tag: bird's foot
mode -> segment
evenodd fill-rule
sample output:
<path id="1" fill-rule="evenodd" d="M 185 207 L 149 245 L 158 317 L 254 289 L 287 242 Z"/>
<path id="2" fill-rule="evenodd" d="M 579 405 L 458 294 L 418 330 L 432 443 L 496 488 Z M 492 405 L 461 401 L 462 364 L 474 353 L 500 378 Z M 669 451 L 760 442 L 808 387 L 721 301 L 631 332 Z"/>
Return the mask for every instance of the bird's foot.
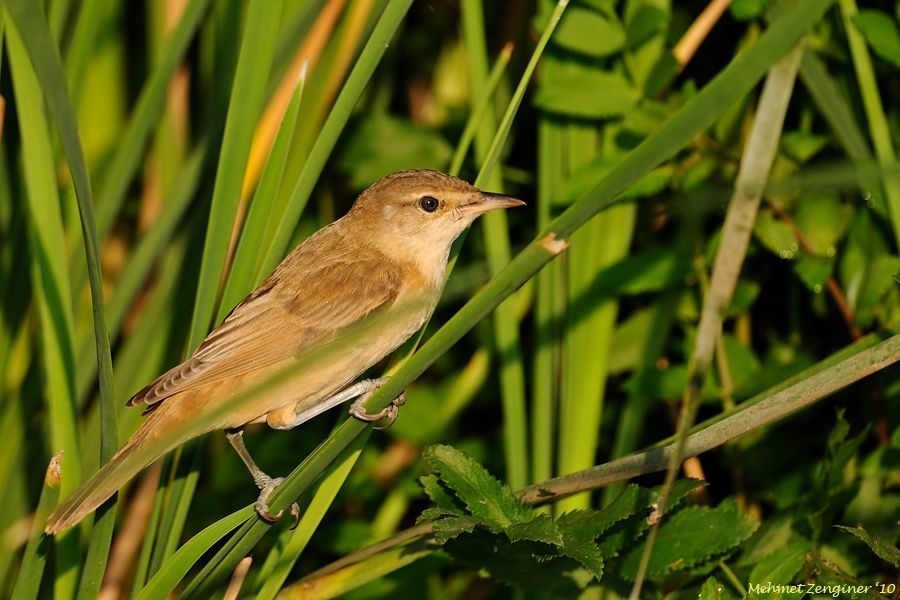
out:
<path id="1" fill-rule="evenodd" d="M 284 481 L 284 477 L 274 478 L 274 479 L 261 472 L 258 476 L 254 477 L 254 481 L 259 488 L 260 492 L 254 507 L 259 516 L 269 522 L 274 522 L 278 520 L 283 516 L 284 509 L 273 515 L 270 511 L 268 504 L 268 499 L 274 490 Z M 290 507 L 290 512 L 294 520 L 291 529 L 295 529 L 299 523 L 300 517 L 300 510 L 298 502 L 293 502 Z"/>
<path id="2" fill-rule="evenodd" d="M 354 418 L 366 422 L 375 422 L 384 419 L 388 419 L 386 424 L 374 427 L 376 429 L 381 430 L 389 428 L 394 422 L 399 414 L 399 408 L 405 404 L 406 400 L 405 391 L 392 400 L 390 404 L 376 413 L 366 413 L 365 404 L 371 393 L 365 395 L 357 399 L 350 407 L 349 412 Z"/>

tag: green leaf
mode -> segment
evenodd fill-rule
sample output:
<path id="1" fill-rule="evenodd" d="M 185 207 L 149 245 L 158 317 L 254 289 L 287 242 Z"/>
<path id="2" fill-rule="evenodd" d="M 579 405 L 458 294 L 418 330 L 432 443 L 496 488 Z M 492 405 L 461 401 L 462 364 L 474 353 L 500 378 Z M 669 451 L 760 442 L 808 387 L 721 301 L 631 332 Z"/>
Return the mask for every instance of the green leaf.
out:
<path id="1" fill-rule="evenodd" d="M 464 533 L 472 533 L 477 525 L 479 524 L 478 520 L 468 516 L 448 516 L 434 521 L 433 530 L 435 540 L 440 544 L 444 544 L 448 541 L 454 539 Z"/>
<path id="2" fill-rule="evenodd" d="M 254 514 L 254 508 L 249 506 L 234 513 L 207 527 L 195 535 L 174 554 L 153 577 L 137 596 L 137 600 L 146 600 L 167 597 L 190 569 L 210 548 L 226 535 Z"/>
<path id="3" fill-rule="evenodd" d="M 870 211 L 858 210 L 849 231 L 847 240 L 839 266 L 840 280 L 857 323 L 865 327 L 872 323 L 879 300 L 892 288 L 896 288 L 897 282 L 894 278 L 900 268 L 900 260 L 890 253 L 888 245 L 877 228 L 872 225 Z"/>
<path id="4" fill-rule="evenodd" d="M 770 582 L 776 584 L 790 584 L 806 563 L 809 554 L 812 550 L 812 544 L 805 540 L 796 540 L 777 549 L 755 566 L 750 575 L 749 582 L 751 587 L 755 585 L 763 585 Z M 754 594 L 754 597 L 777 599 L 800 598 L 804 597 L 804 592 L 794 593 L 779 593 L 773 591 Z"/>
<path id="5" fill-rule="evenodd" d="M 455 498 L 449 494 L 435 474 L 429 474 L 418 478 L 426 494 L 435 505 L 439 508 L 452 513 L 462 514 L 462 510 Z"/>
<path id="6" fill-rule="evenodd" d="M 704 583 L 701 588 L 698 596 L 699 600 L 729 600 L 735 596 L 721 583 L 714 577 L 709 577 Z"/>
<path id="7" fill-rule="evenodd" d="M 878 10 L 861 10 L 851 18 L 854 23 L 873 50 L 883 58 L 900 69 L 900 28 L 895 20 L 888 15 Z"/>
<path id="8" fill-rule="evenodd" d="M 596 58 L 608 56 L 617 52 L 624 46 L 625 34 L 621 24 L 612 11 L 601 13 L 597 11 L 572 5 L 568 10 L 559 25 L 553 39 L 555 44 L 570 51 Z"/>
<path id="9" fill-rule="evenodd" d="M 520 523 L 515 523 L 506 528 L 505 531 L 511 542 L 526 541 L 533 541 L 546 543 L 556 546 L 560 546 L 563 542 L 563 536 L 556 524 L 547 514 L 540 514 L 528 522 Z"/>
<path id="10" fill-rule="evenodd" d="M 599 70 L 576 63 L 566 63 L 563 68 L 553 68 L 544 70 L 546 74 L 534 99 L 535 106 L 550 112 L 569 116 L 593 119 L 602 119 L 622 115 L 634 106 L 639 98 L 639 93 L 623 75 L 617 72 Z M 550 62 L 552 58 L 548 56 L 546 60 Z M 596 92 L 603 89 L 603 93 Z"/>
<path id="11" fill-rule="evenodd" d="M 600 533 L 611 525 L 610 521 L 613 515 L 604 515 L 609 509 L 601 511 L 574 511 L 561 515 L 556 522 L 563 536 L 562 553 L 577 561 L 594 575 L 598 580 L 602 577 L 604 565 L 602 553 L 595 540 Z"/>
<path id="12" fill-rule="evenodd" d="M 729 4 L 729 9 L 733 17 L 739 21 L 744 21 L 756 18 L 761 15 L 763 11 L 769 3 L 769 0 L 734 0 Z"/>
<path id="13" fill-rule="evenodd" d="M 900 550 L 894 545 L 885 539 L 869 532 L 860 525 L 855 528 L 838 525 L 835 527 L 852 535 L 863 542 L 880 558 L 895 567 L 900 567 Z"/>
<path id="14" fill-rule="evenodd" d="M 803 163 L 807 162 L 822 150 L 828 144 L 829 137 L 805 131 L 793 131 L 783 134 L 780 141 L 781 147 L 785 153 L 798 162 Z"/>
<path id="15" fill-rule="evenodd" d="M 507 486 L 503 485 L 476 461 L 450 446 L 436 445 L 427 448 L 423 453 L 423 460 L 457 496 L 462 501 L 473 516 L 504 529 L 512 524 L 530 520 L 533 516 L 533 511 L 518 500 Z"/>
<path id="16" fill-rule="evenodd" d="M 411 168 L 429 168 L 438 170 L 445 169 L 453 151 L 446 140 L 435 131 L 414 125 L 410 121 L 377 111 L 374 115 L 364 117 L 353 129 L 344 149 L 337 158 L 339 168 L 350 175 L 350 182 L 355 189 L 360 190 L 388 173 Z"/>
<path id="17" fill-rule="evenodd" d="M 647 3 L 641 5 L 631 14 L 626 18 L 626 31 L 625 36 L 629 47 L 634 48 L 642 44 L 664 30 L 668 19 L 668 12 L 659 7 L 652 4 Z"/>
<path id="18" fill-rule="evenodd" d="M 691 506 L 683 509 L 665 519 L 659 531 L 647 572 L 649 576 L 656 576 L 686 569 L 704 562 L 733 548 L 749 537 L 758 528 L 758 522 L 753 517 L 740 514 L 734 502 L 726 501 L 714 509 L 698 506 Z M 643 549 L 642 545 L 638 545 L 622 559 L 621 574 L 630 580 L 635 577 Z"/>
<path id="19" fill-rule="evenodd" d="M 783 259 L 793 259 L 799 250 L 795 236 L 790 226 L 775 217 L 774 213 L 769 208 L 762 208 L 759 212 L 754 228 L 754 233 L 759 241 L 768 249 Z"/>
<path id="20" fill-rule="evenodd" d="M 841 202 L 836 195 L 825 194 L 821 195 L 805 195 L 794 210 L 793 218 L 797 227 L 810 247 L 812 253 L 830 257 L 836 255 L 836 246 L 845 234 L 848 224 L 852 221 L 853 211 L 852 207 Z"/>
<path id="21" fill-rule="evenodd" d="M 592 527 L 599 531 L 601 538 L 599 543 L 603 557 L 616 557 L 624 547 L 649 527 L 647 519 L 650 515 L 650 510 L 659 501 L 660 487 L 650 490 L 634 485 L 630 485 L 592 521 Z M 670 494 L 669 503 L 670 510 L 675 508 L 686 495 L 706 483 L 695 479 L 682 479 L 675 482 Z"/>
<path id="22" fill-rule="evenodd" d="M 832 273 L 833 265 L 833 260 L 829 258 L 820 256 L 816 256 L 803 253 L 798 260 L 793 263 L 794 270 L 806 286 L 815 293 L 821 293 L 826 282 Z"/>
<path id="23" fill-rule="evenodd" d="M 577 170 L 563 183 L 558 193 L 554 195 L 554 201 L 559 204 L 566 205 L 570 204 L 594 187 L 606 174 L 616 161 L 616 157 L 602 156 Z M 653 170 L 645 175 L 621 195 L 621 200 L 637 199 L 650 197 L 662 191 L 671 181 L 674 169 L 669 165 L 665 165 Z"/>
<path id="24" fill-rule="evenodd" d="M 193 351 L 206 336 L 214 318 L 220 283 L 225 273 L 227 256 L 241 193 L 242 183 L 256 125 L 266 97 L 272 58 L 274 54 L 276 35 L 281 16 L 282 0 L 255 0 L 249 3 L 247 22 L 240 42 L 241 46 L 225 124 L 213 191 L 195 301 L 187 345 L 188 351 Z"/>
<path id="25" fill-rule="evenodd" d="M 576 598 L 582 587 L 568 573 L 576 568 L 578 564 L 567 557 L 559 555 L 555 547 L 535 542 L 511 542 L 502 534 L 493 534 L 476 528 L 472 534 L 460 536 L 449 541 L 443 548 L 458 560 L 478 570 L 485 570 L 494 578 L 504 583 L 527 591 L 531 594 L 567 598 Z"/>

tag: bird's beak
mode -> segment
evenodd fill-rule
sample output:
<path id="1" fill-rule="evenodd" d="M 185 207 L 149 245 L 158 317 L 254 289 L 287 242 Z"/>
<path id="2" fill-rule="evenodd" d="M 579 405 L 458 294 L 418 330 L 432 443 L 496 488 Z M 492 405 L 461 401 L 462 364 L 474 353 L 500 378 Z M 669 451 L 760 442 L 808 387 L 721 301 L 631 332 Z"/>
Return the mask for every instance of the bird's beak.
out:
<path id="1" fill-rule="evenodd" d="M 460 210 L 465 214 L 473 214 L 477 216 L 492 210 L 508 208 L 520 206 L 524 206 L 525 202 L 505 195 L 487 192 L 481 192 L 481 196 L 478 200 L 460 207 Z"/>

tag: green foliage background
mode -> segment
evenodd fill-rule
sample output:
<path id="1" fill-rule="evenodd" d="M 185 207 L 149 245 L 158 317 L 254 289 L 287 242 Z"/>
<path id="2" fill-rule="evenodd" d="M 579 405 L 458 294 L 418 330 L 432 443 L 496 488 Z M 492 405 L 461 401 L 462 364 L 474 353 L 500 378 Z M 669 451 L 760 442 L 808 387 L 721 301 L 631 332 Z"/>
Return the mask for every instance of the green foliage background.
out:
<path id="1" fill-rule="evenodd" d="M 900 176 L 894 147 L 900 142 L 900 3 L 742 0 L 705 5 L 651 0 L 510 1 L 284 0 L 149 2 L 4 0 L 0 218 L 0 595 L 28 598 L 219 596 L 228 588 L 259 597 L 625 597 L 646 576 L 641 597 L 743 597 L 767 583 L 838 585 L 850 597 L 891 597 L 899 582 L 900 382 L 898 367 Z M 187 445 L 136 480 L 90 522 L 52 540 L 40 534 L 47 514 L 136 428 L 141 417 L 124 400 L 184 356 L 302 238 L 346 212 L 358 191 L 385 174 L 405 168 L 437 168 L 528 201 L 528 208 L 486 216 L 455 249 L 455 267 L 419 350 L 411 343 L 378 368 L 396 376 L 370 403 L 384 403 L 406 385 L 409 401 L 391 430 L 375 435 L 337 409 L 287 434 L 251 428 L 246 437 L 257 461 L 271 474 L 293 473 L 272 501 L 275 509 L 298 497 L 304 514 L 298 527 L 261 522 L 249 506 L 257 492 L 222 435 L 212 435 Z M 682 398 L 693 408 L 712 450 L 684 463 L 685 479 L 664 490 L 660 462 L 616 460 L 673 441 Z M 722 225 L 748 198 L 753 226 L 745 248 Z M 723 328 L 711 336 L 699 324 L 716 297 L 724 297 Z M 734 286 L 721 275 L 716 255 L 736 261 Z M 783 120 L 761 92 L 765 88 L 783 99 Z M 644 557 L 648 529 L 659 521 L 651 555 Z M 61 477 L 45 466 L 62 449 Z M 769 141 L 773 160 L 752 164 Z"/>

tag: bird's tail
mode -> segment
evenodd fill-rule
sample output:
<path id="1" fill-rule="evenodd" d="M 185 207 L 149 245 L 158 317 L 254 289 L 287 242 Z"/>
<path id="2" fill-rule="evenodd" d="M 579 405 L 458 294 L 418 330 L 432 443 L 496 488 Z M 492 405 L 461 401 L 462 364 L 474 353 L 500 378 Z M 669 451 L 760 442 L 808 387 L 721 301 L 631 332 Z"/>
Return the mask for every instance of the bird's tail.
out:
<path id="1" fill-rule="evenodd" d="M 141 470 L 184 441 L 180 439 L 165 440 L 163 435 L 171 418 L 166 406 L 161 406 L 156 410 L 152 411 L 142 425 L 116 453 L 99 471 L 79 487 L 58 506 L 49 517 L 45 529 L 46 534 L 53 535 L 76 524 L 97 508 Z"/>

